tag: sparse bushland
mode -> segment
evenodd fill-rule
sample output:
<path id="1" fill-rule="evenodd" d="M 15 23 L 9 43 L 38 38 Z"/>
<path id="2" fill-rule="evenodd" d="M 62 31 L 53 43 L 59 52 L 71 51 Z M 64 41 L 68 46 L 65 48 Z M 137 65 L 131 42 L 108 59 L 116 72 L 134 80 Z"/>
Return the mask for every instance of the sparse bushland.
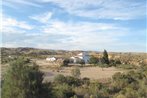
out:
<path id="1" fill-rule="evenodd" d="M 115 66 L 116 68 L 129 69 L 137 69 L 138 66 L 133 65 L 129 64 L 119 64 Z"/>
<path id="2" fill-rule="evenodd" d="M 58 85 L 54 84 L 55 87 L 61 85 L 66 84 L 71 87 L 70 89 L 74 95 L 70 98 L 74 98 L 74 97 L 79 98 L 146 98 L 147 96 L 147 66 L 141 66 L 135 71 L 130 71 L 127 73 L 117 73 L 114 75 L 113 76 L 111 81 L 107 83 L 101 83 L 97 81 L 93 81 L 88 79 L 89 78 L 78 79 L 70 76 L 71 79 L 70 79 L 66 79 L 70 77 L 68 76 L 61 76 L 64 77 L 61 81 L 64 80 L 64 82 L 63 83 L 59 82 L 55 82 L 56 80 L 54 82 L 54 83 L 58 83 L 56 84 Z M 77 83 L 79 84 L 77 85 L 73 85 Z M 68 81 L 70 80 L 70 82 Z M 59 98 L 58 96 L 57 98 Z M 66 96 L 65 98 L 67 98 Z M 67 97 L 69 98 L 71 97 Z M 79 82 L 76 82 L 77 81 Z"/>
<path id="3" fill-rule="evenodd" d="M 105 67 L 109 67 L 109 61 L 108 54 L 106 50 L 104 50 L 102 58 L 98 58 L 93 56 L 92 55 L 89 61 L 90 64 L 99 65 L 97 66 L 101 65 L 101 67 Z M 104 65 L 105 66 L 103 66 L 103 65 Z M 106 66 L 106 65 L 107 65 L 108 66 Z"/>
<path id="4" fill-rule="evenodd" d="M 16 59 L 18 60 L 12 62 L 9 67 L 10 67 L 3 79 L 4 79 L 2 85 L 2 98 L 147 98 L 147 67 L 146 65 L 138 67 L 137 67 L 135 71 L 129 71 L 126 73 L 118 73 L 114 74 L 112 78 L 109 82 L 105 83 L 101 83 L 97 80 L 93 81 L 88 78 L 79 78 L 80 72 L 81 71 L 75 71 L 75 73 L 78 73 L 78 77 L 76 74 L 74 77 L 70 76 L 67 76 L 59 75 L 55 77 L 53 82 L 49 83 L 42 83 L 43 77 L 43 73 L 39 71 L 38 67 L 34 64 L 32 64 L 29 60 L 25 60 L 21 58 L 22 59 Z"/>

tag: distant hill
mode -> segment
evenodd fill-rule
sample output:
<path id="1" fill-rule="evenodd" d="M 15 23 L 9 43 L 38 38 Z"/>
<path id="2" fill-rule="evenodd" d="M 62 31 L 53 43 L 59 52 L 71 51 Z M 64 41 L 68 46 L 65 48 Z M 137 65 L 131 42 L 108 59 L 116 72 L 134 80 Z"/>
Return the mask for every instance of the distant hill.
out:
<path id="1" fill-rule="evenodd" d="M 2 58 L 7 58 L 9 56 L 24 56 L 36 58 L 36 59 L 39 58 L 45 59 L 46 57 L 53 56 L 57 57 L 68 58 L 74 55 L 76 55 L 81 52 L 84 52 L 81 50 L 76 50 L 72 51 L 64 50 L 59 50 L 43 49 L 31 48 L 27 47 L 23 48 L 25 47 L 13 48 L 8 48 L 2 47 L 1 50 L 1 54 Z M 132 64 L 136 64 L 136 65 L 140 63 L 141 62 L 147 61 L 147 53 L 143 53 L 131 52 L 109 52 L 108 50 L 109 58 L 112 59 L 120 59 L 122 62 L 127 63 L 125 62 Z M 89 55 L 94 55 L 92 56 L 100 57 L 102 56 L 102 52 L 94 51 L 88 51 L 89 53 Z"/>

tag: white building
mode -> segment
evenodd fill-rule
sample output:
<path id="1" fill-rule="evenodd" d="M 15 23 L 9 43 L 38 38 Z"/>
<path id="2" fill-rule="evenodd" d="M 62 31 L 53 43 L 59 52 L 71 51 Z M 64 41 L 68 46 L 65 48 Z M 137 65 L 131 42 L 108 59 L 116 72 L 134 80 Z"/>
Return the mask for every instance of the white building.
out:
<path id="1" fill-rule="evenodd" d="M 70 59 L 73 59 L 73 62 L 76 63 L 78 59 L 84 60 L 86 64 L 87 62 L 88 64 L 89 58 L 90 58 L 88 53 L 87 52 L 83 52 L 81 53 L 80 53 L 76 56 L 70 57 Z"/>
<path id="2" fill-rule="evenodd" d="M 50 57 L 52 58 L 46 58 L 47 61 L 52 61 L 50 62 L 56 61 L 56 58 L 54 57 Z"/>

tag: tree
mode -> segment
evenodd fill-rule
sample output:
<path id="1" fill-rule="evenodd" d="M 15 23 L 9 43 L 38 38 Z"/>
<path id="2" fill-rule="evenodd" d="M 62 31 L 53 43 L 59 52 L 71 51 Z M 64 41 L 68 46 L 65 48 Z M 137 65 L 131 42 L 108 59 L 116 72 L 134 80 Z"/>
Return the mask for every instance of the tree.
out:
<path id="1" fill-rule="evenodd" d="M 84 65 L 85 63 L 85 62 L 82 58 L 79 62 L 79 64 Z"/>
<path id="2" fill-rule="evenodd" d="M 109 60 L 107 51 L 105 50 L 104 49 L 103 55 L 103 59 L 105 64 L 109 64 Z"/>
<path id="3" fill-rule="evenodd" d="M 118 59 L 114 59 L 116 60 L 111 59 L 110 61 L 109 59 L 109 65 L 111 66 L 115 66 L 116 67 L 121 64 L 121 61 Z"/>
<path id="4" fill-rule="evenodd" d="M 89 63 L 92 64 L 97 64 L 99 62 L 97 58 L 93 56 L 91 58 L 90 56 Z"/>
<path id="5" fill-rule="evenodd" d="M 11 63 L 7 72 L 5 76 L 4 77 L 4 82 L 2 86 L 2 98 L 39 98 L 44 97 L 48 98 L 50 96 L 50 92 L 48 88 L 46 87 L 50 86 L 48 84 L 44 84 L 42 83 L 43 79 L 43 73 L 39 71 L 39 69 L 37 65 L 36 64 L 32 64 L 27 62 L 22 58 L 18 58 L 17 60 Z"/>
<path id="6" fill-rule="evenodd" d="M 75 68 L 71 70 L 71 73 L 73 77 L 78 78 L 80 77 L 81 73 L 80 74 L 80 69 L 77 67 L 75 67 Z"/>
<path id="7" fill-rule="evenodd" d="M 66 83 L 71 86 L 78 86 L 82 84 L 80 79 L 70 76 L 66 76 L 65 79 L 66 77 Z"/>
<path id="8" fill-rule="evenodd" d="M 69 66 L 67 65 L 71 62 L 70 61 L 69 59 L 65 59 L 63 62 L 62 66 Z"/>

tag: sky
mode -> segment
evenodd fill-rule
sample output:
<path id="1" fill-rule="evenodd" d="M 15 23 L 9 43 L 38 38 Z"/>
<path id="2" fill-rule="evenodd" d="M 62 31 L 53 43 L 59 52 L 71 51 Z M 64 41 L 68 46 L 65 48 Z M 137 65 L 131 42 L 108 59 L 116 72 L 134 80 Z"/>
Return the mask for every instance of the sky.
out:
<path id="1" fill-rule="evenodd" d="M 1 6 L 1 24 L 2 38 L 1 47 L 30 47 L 46 49 L 54 49 L 59 50 L 57 49 L 70 50 L 86 50 L 103 51 L 104 48 L 109 51 L 118 52 L 147 52 L 146 45 L 147 47 L 146 38 L 147 37 L 146 32 L 147 28 L 146 23 L 146 0 L 3 0 Z"/>

